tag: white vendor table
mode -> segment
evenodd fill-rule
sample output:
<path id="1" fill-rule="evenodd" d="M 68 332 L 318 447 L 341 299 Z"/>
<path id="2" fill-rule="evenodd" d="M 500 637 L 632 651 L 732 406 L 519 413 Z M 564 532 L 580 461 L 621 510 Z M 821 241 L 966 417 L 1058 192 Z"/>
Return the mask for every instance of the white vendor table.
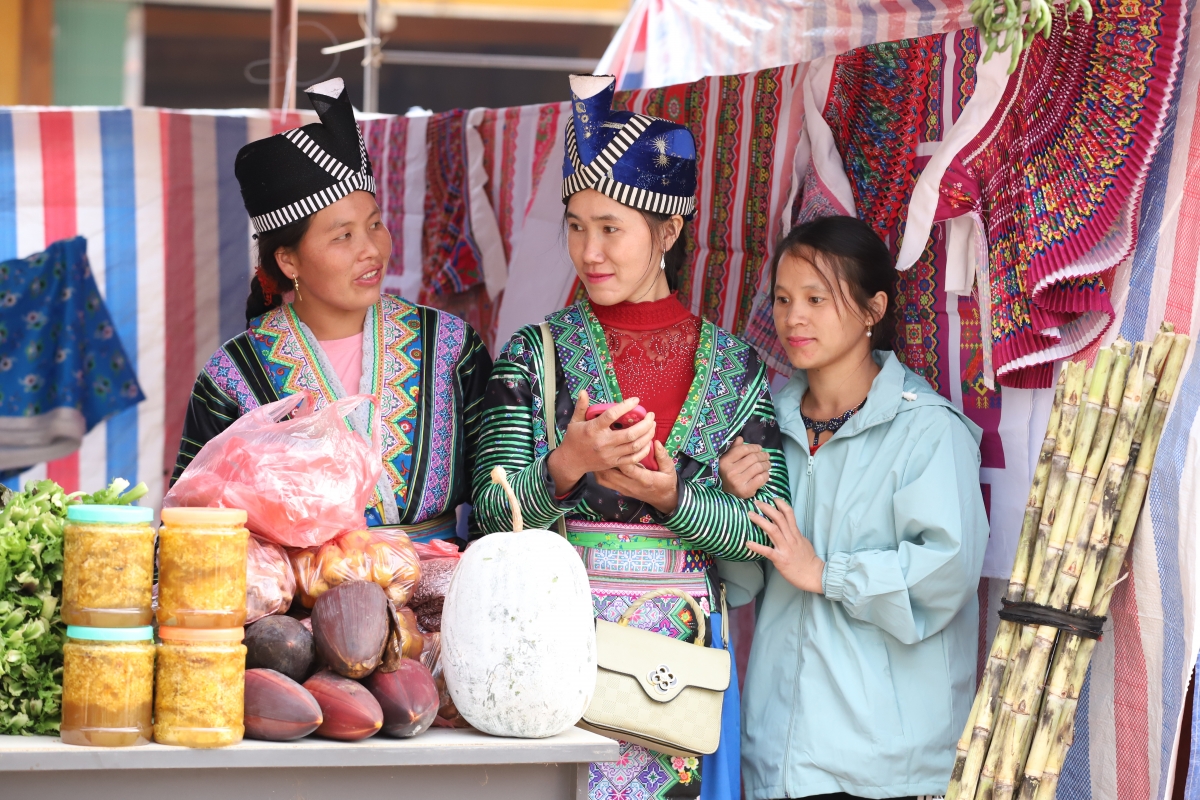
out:
<path id="1" fill-rule="evenodd" d="M 0 736 L 0 798 L 119 800 L 230 800 L 274 798 L 304 800 L 356 800 L 363 798 L 430 800 L 587 800 L 587 762 L 617 760 L 618 743 L 576 728 L 558 736 L 540 740 L 504 739 L 466 730 L 432 729 L 414 739 L 402 740 L 376 736 L 361 742 L 345 743 L 313 738 L 284 743 L 247 740 L 229 748 L 198 750 L 152 744 L 127 748 L 96 748 L 65 745 L 53 737 Z"/>

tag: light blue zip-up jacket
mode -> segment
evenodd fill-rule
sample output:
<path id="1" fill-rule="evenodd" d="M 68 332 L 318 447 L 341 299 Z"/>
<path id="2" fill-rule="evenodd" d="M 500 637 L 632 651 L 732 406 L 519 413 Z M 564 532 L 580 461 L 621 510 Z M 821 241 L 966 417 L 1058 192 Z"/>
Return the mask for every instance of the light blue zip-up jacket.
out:
<path id="1" fill-rule="evenodd" d="M 743 699 L 743 780 L 749 800 L 763 800 L 839 792 L 875 799 L 944 793 L 974 694 L 978 619 L 977 591 L 989 529 L 979 482 L 981 430 L 887 351 L 874 353 L 881 367 L 863 408 L 811 457 L 799 405 L 808 383 L 804 371 L 797 372 L 775 399 L 798 524 L 825 563 L 822 595 L 797 590 L 767 564 Z"/>

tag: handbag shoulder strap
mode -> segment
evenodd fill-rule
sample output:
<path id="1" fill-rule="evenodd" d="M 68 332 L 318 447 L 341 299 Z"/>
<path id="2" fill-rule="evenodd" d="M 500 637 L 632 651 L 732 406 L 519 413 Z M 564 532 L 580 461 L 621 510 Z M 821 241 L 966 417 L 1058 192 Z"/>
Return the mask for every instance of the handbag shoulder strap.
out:
<path id="1" fill-rule="evenodd" d="M 549 323 L 544 321 L 539 325 L 543 346 L 542 404 L 549 451 L 555 449 L 558 443 L 558 435 L 555 419 L 555 412 L 557 392 L 557 383 L 555 349 Z M 558 518 L 558 531 L 565 539 L 567 535 L 565 515 Z"/>

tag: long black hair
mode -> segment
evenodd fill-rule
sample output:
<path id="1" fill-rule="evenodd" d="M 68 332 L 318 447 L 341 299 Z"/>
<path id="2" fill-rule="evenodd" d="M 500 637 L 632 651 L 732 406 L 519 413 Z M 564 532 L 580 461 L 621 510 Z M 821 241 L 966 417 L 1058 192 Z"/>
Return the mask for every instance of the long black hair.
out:
<path id="1" fill-rule="evenodd" d="M 294 250 L 306 234 L 312 219 L 310 215 L 273 230 L 258 234 L 256 238 L 257 266 L 256 274 L 252 279 L 246 306 L 246 318 L 248 326 L 253 319 L 282 304 L 282 292 L 288 289 L 292 282 L 283 272 L 276 259 L 276 251 L 281 248 Z M 259 277 L 264 275 L 270 286 L 265 287 Z"/>
<path id="2" fill-rule="evenodd" d="M 670 291 L 675 293 L 678 289 L 681 273 L 686 261 L 687 251 L 686 237 L 687 221 L 681 227 L 679 233 L 672 246 L 663 255 L 665 262 L 664 272 Z M 661 242 L 661 232 L 663 225 L 671 219 L 670 215 L 646 211 L 640 211 L 647 223 L 656 242 Z"/>
<path id="3" fill-rule="evenodd" d="M 850 300 L 862 313 L 867 314 L 869 300 L 881 291 L 887 296 L 887 306 L 883 316 L 871 326 L 871 346 L 877 350 L 893 350 L 897 327 L 896 302 L 896 268 L 888 247 L 868 224 L 856 218 L 847 216 L 827 216 L 817 218 L 793 228 L 777 247 L 770 268 L 771 290 L 774 294 L 779 262 L 784 255 L 803 257 L 811 261 L 831 292 L 835 290 L 843 301 Z M 851 293 L 848 299 L 840 287 L 843 280 Z"/>

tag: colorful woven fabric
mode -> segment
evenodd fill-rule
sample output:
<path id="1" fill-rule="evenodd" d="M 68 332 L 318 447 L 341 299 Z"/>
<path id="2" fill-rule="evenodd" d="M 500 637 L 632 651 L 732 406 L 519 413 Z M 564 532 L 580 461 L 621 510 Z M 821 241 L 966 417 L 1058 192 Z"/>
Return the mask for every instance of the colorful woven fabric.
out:
<path id="1" fill-rule="evenodd" d="M 1113 271 L 1137 244 L 1135 226 L 1150 161 L 1159 143 L 1181 53 L 1184 8 L 1180 0 L 1149 0 L 1134 3 L 1106 0 L 1097 4 L 1093 24 L 1056 22 L 1049 40 L 1037 38 L 1022 59 L 990 123 L 960 154 L 942 180 L 943 218 L 966 212 L 978 214 L 987 239 L 989 301 L 993 359 L 998 380 L 1007 386 L 1050 387 L 1053 361 L 1085 349 L 1102 335 L 1114 318 L 1109 291 Z"/>
<path id="2" fill-rule="evenodd" d="M 421 303 L 432 297 L 462 293 L 483 282 L 482 257 L 470 235 L 470 222 L 466 130 L 467 111 L 459 109 L 434 115 L 430 120 L 427 133 L 428 159 L 424 228 L 424 264 Z"/>
<path id="3" fill-rule="evenodd" d="M 837 57 L 823 115 L 832 132 L 851 182 L 858 216 L 872 226 L 879 236 L 894 246 L 917 174 L 917 143 L 941 140 L 940 93 L 944 37 L 933 36 L 867 46 Z"/>
<path id="4" fill-rule="evenodd" d="M 656 525 L 623 525 L 572 521 L 568 527 L 568 537 L 573 543 L 602 529 L 617 540 L 619 546 L 610 550 L 605 542 L 576 546 L 587 569 L 596 619 L 616 623 L 642 594 L 664 588 L 680 589 L 695 598 L 707 618 L 711 611 L 710 573 L 716 562 L 702 550 L 687 551 L 658 545 L 677 541 L 667 529 Z M 701 766 L 698 759 L 681 759 L 623 741 L 617 762 L 592 763 L 589 772 L 589 797 L 593 800 L 621 800 L 634 797 L 652 799 L 700 796 Z M 699 627 L 693 608 L 682 597 L 653 597 L 630 617 L 630 626 L 685 641 L 694 641 Z M 642 548 L 632 549 L 623 544 L 634 539 L 645 543 Z"/>

